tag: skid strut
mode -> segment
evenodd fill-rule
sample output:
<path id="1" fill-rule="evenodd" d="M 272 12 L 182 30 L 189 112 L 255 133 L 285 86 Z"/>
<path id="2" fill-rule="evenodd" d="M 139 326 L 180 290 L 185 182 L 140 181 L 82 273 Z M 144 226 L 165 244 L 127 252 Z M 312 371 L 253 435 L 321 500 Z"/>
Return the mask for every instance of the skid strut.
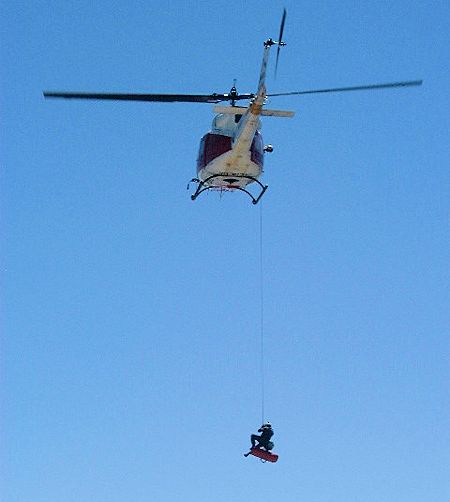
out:
<path id="1" fill-rule="evenodd" d="M 209 182 L 213 179 L 220 177 L 223 178 L 224 174 L 215 174 L 206 178 L 205 180 L 201 180 L 197 178 L 193 178 L 190 182 L 197 183 L 197 188 L 194 194 L 191 195 L 191 200 L 195 200 L 200 194 L 208 190 L 213 189 L 218 189 L 222 188 L 227 189 L 226 185 L 224 187 L 213 185 L 209 185 Z M 263 185 L 259 180 L 254 177 L 247 175 L 237 175 L 233 174 L 232 177 L 235 178 L 242 178 L 250 180 L 257 183 L 260 186 L 261 190 L 258 196 L 255 198 L 249 191 L 242 187 L 237 186 L 233 186 L 228 189 L 232 190 L 239 190 L 245 192 L 252 199 L 252 203 L 256 205 L 264 194 L 268 187 L 267 185 Z"/>

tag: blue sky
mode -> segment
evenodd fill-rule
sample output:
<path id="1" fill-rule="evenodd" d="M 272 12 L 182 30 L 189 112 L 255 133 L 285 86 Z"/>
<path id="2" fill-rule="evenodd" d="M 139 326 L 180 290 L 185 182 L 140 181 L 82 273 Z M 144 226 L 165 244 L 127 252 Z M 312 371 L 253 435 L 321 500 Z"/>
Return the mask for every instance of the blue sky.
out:
<path id="1" fill-rule="evenodd" d="M 447 2 L 231 2 L 82 1 L 74 2 L 4 2 L 1 7 L 1 115 L 2 313 L 1 382 L 2 482 L 5 501 L 247 501 L 251 498 L 289 501 L 440 501 L 449 499 L 449 222 L 449 7 Z M 242 456 L 261 420 L 259 265 L 259 211 L 243 194 L 206 194 L 193 203 L 185 185 L 194 175 L 199 138 L 211 127 L 211 105 L 44 101 L 41 90 L 194 93 L 228 92 L 236 77 L 239 92 L 255 92 L 264 38 L 277 36 L 283 6 L 288 14 L 277 81 L 269 71 L 269 93 L 423 78 L 422 88 L 272 99 L 271 107 L 296 110 L 295 119 L 264 119 L 262 134 L 276 149 L 267 158 L 263 180 L 270 187 L 262 199 L 266 416 L 273 423 L 279 463 L 270 465 Z"/>

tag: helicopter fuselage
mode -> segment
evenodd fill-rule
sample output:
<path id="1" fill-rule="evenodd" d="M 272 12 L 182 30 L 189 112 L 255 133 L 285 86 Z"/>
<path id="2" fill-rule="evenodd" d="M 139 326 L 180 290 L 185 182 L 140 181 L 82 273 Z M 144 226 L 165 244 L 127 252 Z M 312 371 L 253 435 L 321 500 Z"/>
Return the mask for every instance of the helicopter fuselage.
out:
<path id="1" fill-rule="evenodd" d="M 244 187 L 262 174 L 264 162 L 264 145 L 260 130 L 261 124 L 259 118 L 252 120 L 254 126 L 250 128 L 245 126 L 246 121 L 242 115 L 229 113 L 216 115 L 212 124 L 211 130 L 202 137 L 197 160 L 197 174 L 199 179 L 204 181 L 213 176 L 211 187 L 222 190 L 231 190 Z"/>
<path id="2" fill-rule="evenodd" d="M 193 200 L 205 190 L 241 190 L 247 193 L 253 200 L 253 204 L 257 203 L 267 188 L 258 179 L 263 171 L 265 149 L 260 131 L 261 127 L 260 115 L 283 116 L 292 116 L 293 112 L 284 112 L 263 110 L 266 98 L 266 87 L 265 82 L 267 65 L 271 46 L 277 43 L 270 39 L 264 43 L 264 51 L 257 92 L 253 97 L 247 108 L 235 107 L 232 99 L 232 106 L 225 109 L 214 118 L 211 131 L 204 135 L 201 141 L 197 161 L 197 172 L 198 178 L 191 180 L 198 183 L 198 187 L 195 193 L 191 196 Z M 261 188 L 261 192 L 256 198 L 246 190 L 246 186 L 255 181 Z M 235 88 L 233 87 L 229 96 L 235 95 Z"/>

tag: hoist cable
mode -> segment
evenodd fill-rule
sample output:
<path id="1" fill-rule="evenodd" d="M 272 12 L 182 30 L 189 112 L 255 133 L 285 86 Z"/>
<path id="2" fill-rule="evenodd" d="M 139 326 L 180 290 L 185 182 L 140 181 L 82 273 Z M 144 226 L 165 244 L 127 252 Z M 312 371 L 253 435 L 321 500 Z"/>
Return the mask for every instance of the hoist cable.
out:
<path id="1" fill-rule="evenodd" d="M 260 267 L 260 308 L 260 367 L 261 389 L 261 413 L 262 417 L 261 422 L 263 425 L 265 417 L 265 378 L 264 355 L 264 292 L 263 269 L 263 217 L 262 202 L 260 202 L 259 241 Z"/>

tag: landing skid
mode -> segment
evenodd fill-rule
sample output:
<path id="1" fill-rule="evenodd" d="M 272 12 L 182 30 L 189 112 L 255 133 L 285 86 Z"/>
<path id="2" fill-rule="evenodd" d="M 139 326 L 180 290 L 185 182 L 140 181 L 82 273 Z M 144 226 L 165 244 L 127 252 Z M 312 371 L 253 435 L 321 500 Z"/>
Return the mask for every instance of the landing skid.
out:
<path id="1" fill-rule="evenodd" d="M 229 186 L 231 187 L 224 186 L 220 186 L 210 185 L 209 182 L 214 179 L 219 177 L 223 178 L 224 174 L 214 174 L 203 180 L 197 178 L 193 178 L 190 182 L 197 183 L 197 188 L 194 194 L 191 195 L 191 200 L 195 200 L 200 194 L 208 190 L 215 189 L 220 189 L 239 190 L 245 192 L 252 199 L 252 203 L 256 205 L 264 194 L 268 187 L 267 185 L 263 185 L 259 180 L 254 177 L 246 175 L 232 175 L 232 178 L 243 178 L 257 183 L 261 189 L 259 194 L 256 198 L 249 191 L 244 188 L 237 186 Z"/>

